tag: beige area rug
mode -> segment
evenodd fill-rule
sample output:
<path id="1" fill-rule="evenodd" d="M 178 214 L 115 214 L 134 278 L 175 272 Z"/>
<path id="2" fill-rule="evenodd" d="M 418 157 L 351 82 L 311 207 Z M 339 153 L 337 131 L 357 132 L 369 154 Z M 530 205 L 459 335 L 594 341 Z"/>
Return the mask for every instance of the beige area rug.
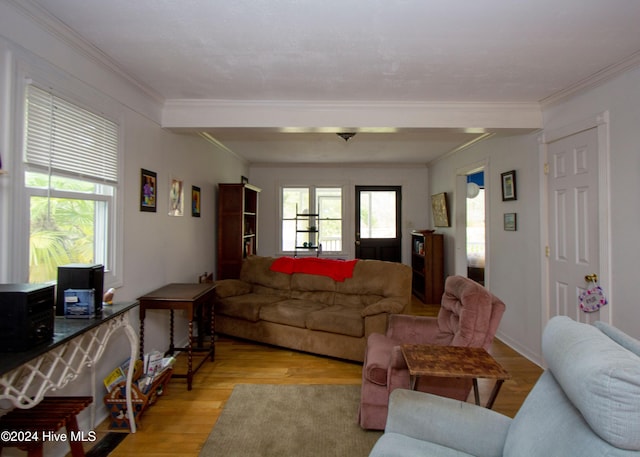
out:
<path id="1" fill-rule="evenodd" d="M 362 430 L 357 423 L 360 389 L 359 385 L 274 385 L 242 384 L 235 387 L 218 420 L 200 453 L 200 457 L 330 457 L 366 457 L 382 432 Z"/>

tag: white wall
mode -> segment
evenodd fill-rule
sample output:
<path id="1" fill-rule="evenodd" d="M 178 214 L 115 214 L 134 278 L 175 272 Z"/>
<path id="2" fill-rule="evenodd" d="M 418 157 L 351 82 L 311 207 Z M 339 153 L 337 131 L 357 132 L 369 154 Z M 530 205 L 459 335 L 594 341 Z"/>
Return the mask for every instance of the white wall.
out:
<path id="1" fill-rule="evenodd" d="M 612 265 L 610 290 L 605 291 L 609 295 L 612 324 L 635 337 L 640 339 L 640 301 L 638 297 L 638 260 L 640 256 L 640 246 L 638 242 L 638 229 L 640 225 L 640 213 L 638 199 L 640 192 L 640 93 L 640 68 L 635 68 L 591 90 L 544 110 L 545 129 L 551 130 L 568 126 L 607 111 L 610 116 L 610 175 L 611 261 Z"/>
<path id="2" fill-rule="evenodd" d="M 389 185 L 402 186 L 402 225 L 403 247 L 402 255 L 403 263 L 410 263 L 410 234 L 412 230 L 429 228 L 430 200 L 428 192 L 428 171 L 426 167 L 396 167 L 392 166 L 376 167 L 333 166 L 296 167 L 252 166 L 250 170 L 250 182 L 262 189 L 259 202 L 259 255 L 277 256 L 281 254 L 278 236 L 279 214 L 279 187 L 283 185 L 308 184 L 346 186 L 345 204 L 347 217 L 345 221 L 343 247 L 346 252 L 345 258 L 353 258 L 355 254 L 354 202 L 355 202 L 355 185 Z"/>
<path id="3" fill-rule="evenodd" d="M 487 180 L 490 187 L 488 231 L 489 243 L 488 264 L 489 288 L 506 302 L 507 308 L 497 335 L 524 355 L 541 364 L 540 342 L 543 325 L 543 308 L 546 302 L 542 282 L 542 275 L 544 263 L 541 228 L 539 218 L 543 191 L 540 187 L 541 172 L 539 162 L 538 133 L 504 138 L 493 138 L 432 164 L 430 168 L 430 193 L 454 192 L 456 171 L 469 165 L 486 160 L 490 170 Z M 640 256 L 640 248 L 636 240 L 640 221 L 637 198 L 640 193 L 640 78 L 640 69 L 636 68 L 596 87 L 544 109 L 544 131 L 551 131 L 567 127 L 608 111 L 610 115 L 610 178 L 611 258 L 612 270 L 610 290 L 606 291 L 610 300 L 610 308 L 613 324 L 636 338 L 640 338 L 640 310 L 637 294 L 637 263 Z M 512 169 L 517 171 L 518 200 L 514 202 L 501 202 L 500 173 Z M 446 230 L 446 266 L 448 274 L 453 274 L 455 254 L 455 227 Z M 518 230 L 514 232 L 503 231 L 503 216 L 504 212 L 516 212 L 518 216 Z"/>
<path id="4" fill-rule="evenodd" d="M 163 130 L 159 125 L 160 104 L 123 76 L 90 58 L 69 41 L 52 29 L 43 28 L 5 2 L 0 2 L 0 121 L 0 145 L 4 166 L 16 171 L 22 155 L 15 146 L 20 133 L 11 115 L 18 100 L 14 99 L 18 64 L 25 60 L 58 75 L 62 74 L 68 84 L 89 87 L 118 109 L 123 128 L 124 153 L 123 174 L 119 190 L 123 211 L 123 284 L 116 290 L 115 301 L 129 301 L 164 284 L 172 282 L 196 282 L 198 274 L 215 269 L 217 182 L 239 182 L 240 176 L 248 173 L 247 165 L 199 137 L 178 134 Z M 12 223 L 28 210 L 16 204 L 16 173 L 0 176 L 0 279 L 26 283 L 27 278 L 12 270 L 12 232 L 21 229 Z M 123 332 L 111 342 L 96 369 L 96 400 L 98 422 L 107 415 L 101 401 L 103 376 L 129 356 L 129 345 Z M 166 349 L 168 345 L 168 317 L 163 312 L 151 312 L 147 317 L 145 331 L 145 349 Z M 157 213 L 139 212 L 140 174 L 141 167 L 157 172 L 158 194 Z M 183 217 L 168 217 L 169 183 L 170 175 L 184 180 L 185 210 Z M 91 378 L 87 368 L 81 377 L 59 392 L 64 395 L 80 395 L 91 393 Z M 190 216 L 191 185 L 201 187 L 201 218 Z M 176 342 L 184 342 L 187 330 L 184 316 L 179 316 L 176 325 Z M 88 427 L 89 413 L 82 413 L 80 427 Z M 64 455 L 65 449 L 48 449 L 46 455 Z M 136 309 L 130 313 L 134 327 L 138 325 L 138 314 Z"/>
<path id="5" fill-rule="evenodd" d="M 456 175 L 478 163 L 486 164 L 485 176 L 488 216 L 486 223 L 488 243 L 487 250 L 487 287 L 505 302 L 507 308 L 497 334 L 501 339 L 532 360 L 539 361 L 541 324 L 540 309 L 541 297 L 540 260 L 541 252 L 539 230 L 538 153 L 537 134 L 530 134 L 499 138 L 492 138 L 434 163 L 430 166 L 430 193 L 448 192 L 451 215 L 456 213 L 454 193 Z M 455 250 L 465 248 L 456 244 L 455 234 L 457 220 L 452 216 L 452 227 L 440 229 L 445 235 L 445 275 L 455 275 Z M 500 173 L 516 169 L 518 201 L 502 202 L 501 194 Z M 507 212 L 517 212 L 518 228 L 516 232 L 503 230 L 503 215 Z"/>

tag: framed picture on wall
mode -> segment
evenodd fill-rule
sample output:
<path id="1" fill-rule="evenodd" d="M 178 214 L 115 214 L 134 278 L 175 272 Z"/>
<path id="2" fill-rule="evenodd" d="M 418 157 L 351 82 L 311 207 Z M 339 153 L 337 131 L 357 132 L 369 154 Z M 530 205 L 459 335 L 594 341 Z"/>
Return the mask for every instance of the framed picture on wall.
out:
<path id="1" fill-rule="evenodd" d="M 507 172 L 501 173 L 502 191 L 502 201 L 506 201 L 517 200 L 516 183 L 516 170 L 512 170 Z"/>
<path id="2" fill-rule="evenodd" d="M 201 191 L 200 187 L 192 186 L 192 199 L 191 197 L 192 205 L 192 217 L 200 217 L 201 209 Z"/>
<path id="3" fill-rule="evenodd" d="M 504 230 L 507 231 L 516 231 L 517 229 L 517 213 L 504 213 Z"/>
<path id="4" fill-rule="evenodd" d="M 156 212 L 157 192 L 157 173 L 145 169 L 141 169 L 141 180 L 140 207 L 140 211 L 149 212 Z"/>
<path id="5" fill-rule="evenodd" d="M 447 206 L 446 192 L 442 192 L 431 196 L 433 220 L 434 220 L 434 226 L 439 227 L 449 227 L 448 207 Z"/>
<path id="6" fill-rule="evenodd" d="M 183 216 L 183 180 L 176 178 L 170 178 L 169 201 L 169 210 L 168 214 L 171 216 Z"/>

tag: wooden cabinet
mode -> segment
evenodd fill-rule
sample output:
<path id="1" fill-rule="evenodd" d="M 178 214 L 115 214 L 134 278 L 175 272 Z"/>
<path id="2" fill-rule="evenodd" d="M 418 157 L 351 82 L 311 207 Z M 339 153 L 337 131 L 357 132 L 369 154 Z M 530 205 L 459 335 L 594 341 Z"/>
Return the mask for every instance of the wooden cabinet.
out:
<path id="1" fill-rule="evenodd" d="M 258 216 L 258 197 L 261 189 L 247 184 L 219 184 L 218 195 L 218 222 L 217 279 L 234 279 L 239 277 L 242 262 L 248 255 L 257 254 Z"/>
<path id="2" fill-rule="evenodd" d="M 413 294 L 425 303 L 432 304 L 440 304 L 444 290 L 444 268 L 443 245 L 443 235 L 434 233 L 427 231 L 415 231 L 411 233 L 412 251 L 411 257 L 412 277 L 412 284 Z"/>

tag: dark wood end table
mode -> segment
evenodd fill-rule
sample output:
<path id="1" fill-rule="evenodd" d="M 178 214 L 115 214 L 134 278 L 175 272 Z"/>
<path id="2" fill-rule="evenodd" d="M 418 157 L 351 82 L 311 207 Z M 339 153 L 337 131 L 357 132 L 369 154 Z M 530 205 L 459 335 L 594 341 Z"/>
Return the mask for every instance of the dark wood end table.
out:
<path id="1" fill-rule="evenodd" d="M 483 348 L 448 346 L 403 344 L 401 348 L 411 376 L 411 389 L 415 388 L 415 383 L 418 376 L 427 376 L 465 378 L 471 378 L 473 382 L 475 404 L 480 405 L 479 393 L 477 379 L 482 378 L 495 379 L 495 384 L 486 405 L 487 408 L 491 409 L 504 381 L 511 378 L 510 374 Z"/>
<path id="2" fill-rule="evenodd" d="M 138 298 L 140 315 L 140 355 L 144 356 L 144 322 L 147 309 L 163 309 L 170 310 L 170 347 L 166 353 L 171 355 L 176 351 L 186 351 L 188 355 L 188 367 L 186 374 L 173 374 L 177 378 L 186 378 L 188 391 L 192 389 L 192 382 L 193 376 L 209 356 L 212 362 L 215 356 L 215 316 L 214 307 L 215 285 L 210 283 L 173 283 L 160 288 Z M 174 310 L 185 310 L 189 319 L 188 338 L 187 347 L 179 348 L 174 345 Z M 209 348 L 204 348 L 203 341 L 204 328 L 202 324 L 207 304 L 210 308 L 210 322 L 211 342 Z M 198 335 L 197 348 L 193 349 L 193 324 L 195 316 L 198 316 Z M 193 351 L 206 352 L 205 356 L 193 370 Z"/>

